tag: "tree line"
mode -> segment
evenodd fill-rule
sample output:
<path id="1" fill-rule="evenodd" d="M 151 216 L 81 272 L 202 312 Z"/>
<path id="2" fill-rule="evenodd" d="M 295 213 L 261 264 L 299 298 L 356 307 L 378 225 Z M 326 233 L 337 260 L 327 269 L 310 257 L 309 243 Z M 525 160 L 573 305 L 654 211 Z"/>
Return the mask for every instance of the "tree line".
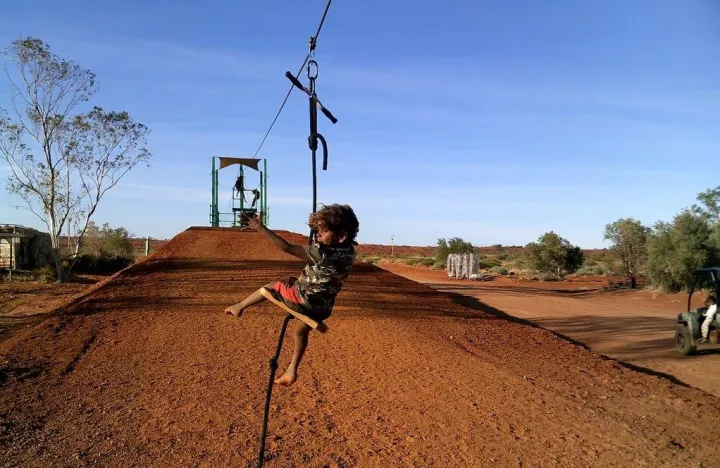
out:
<path id="1" fill-rule="evenodd" d="M 720 254 L 720 186 L 697 194 L 697 204 L 684 209 L 669 222 L 659 221 L 652 227 L 645 226 L 640 222 L 632 218 L 622 218 L 606 226 L 605 239 L 612 241 L 612 249 L 620 258 L 624 272 L 635 286 L 639 276 L 644 275 L 649 285 L 657 287 L 669 292 L 676 292 L 688 289 L 692 281 L 692 272 L 699 268 L 718 265 Z"/>
<path id="2" fill-rule="evenodd" d="M 697 204 L 684 209 L 669 222 L 659 221 L 652 226 L 646 226 L 632 217 L 621 218 L 605 226 L 603 238 L 611 243 L 610 252 L 617 260 L 621 271 L 628 279 L 632 288 L 637 288 L 639 278 L 645 278 L 646 285 L 670 292 L 685 290 L 692 284 L 692 272 L 696 269 L 720 264 L 720 186 L 697 194 Z M 526 244 L 521 258 L 524 267 L 546 278 L 558 279 L 575 272 L 583 265 L 585 258 L 583 251 L 555 232 L 551 231 L 540 236 L 537 241 Z M 439 239 L 435 254 L 436 261 L 444 263 L 450 253 L 474 252 L 472 244 L 458 237 L 448 239 Z"/>

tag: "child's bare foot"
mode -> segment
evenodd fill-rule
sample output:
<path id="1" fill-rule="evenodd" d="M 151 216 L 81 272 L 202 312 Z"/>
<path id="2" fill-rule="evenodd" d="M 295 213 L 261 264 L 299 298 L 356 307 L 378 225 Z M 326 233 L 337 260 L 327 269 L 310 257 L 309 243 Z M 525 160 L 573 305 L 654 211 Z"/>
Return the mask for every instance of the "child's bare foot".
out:
<path id="1" fill-rule="evenodd" d="M 294 374 L 286 373 L 284 374 L 279 378 L 274 381 L 275 384 L 285 386 L 289 386 L 293 384 L 297 380 L 297 376 Z"/>
<path id="2" fill-rule="evenodd" d="M 243 311 L 242 308 L 240 308 L 239 304 L 234 304 L 236 305 L 229 306 L 225 309 L 225 313 L 229 315 L 232 315 L 236 317 L 240 317 L 241 316 Z"/>

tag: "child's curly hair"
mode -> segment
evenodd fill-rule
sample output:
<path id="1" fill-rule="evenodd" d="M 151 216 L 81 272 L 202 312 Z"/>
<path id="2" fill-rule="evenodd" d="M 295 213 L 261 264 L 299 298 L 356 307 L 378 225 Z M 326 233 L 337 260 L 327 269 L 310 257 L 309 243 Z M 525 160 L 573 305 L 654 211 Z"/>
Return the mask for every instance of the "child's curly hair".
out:
<path id="1" fill-rule="evenodd" d="M 359 222 L 353 210 L 349 205 L 332 204 L 330 205 L 323 205 L 322 209 L 310 215 L 308 223 L 311 228 L 316 231 L 319 225 L 328 230 L 338 234 L 346 232 L 347 238 L 344 244 L 347 245 L 353 244 L 357 245 L 355 239 L 359 230 Z"/>

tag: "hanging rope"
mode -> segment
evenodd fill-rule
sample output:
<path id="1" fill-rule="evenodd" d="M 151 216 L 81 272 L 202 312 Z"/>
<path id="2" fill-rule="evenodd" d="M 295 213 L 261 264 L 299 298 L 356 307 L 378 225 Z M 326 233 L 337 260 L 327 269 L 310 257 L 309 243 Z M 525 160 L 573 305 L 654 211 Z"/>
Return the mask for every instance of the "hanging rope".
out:
<path id="1" fill-rule="evenodd" d="M 315 92 L 315 81 L 317 77 L 318 66 L 314 58 L 314 51 L 317 45 L 317 40 L 332 0 L 328 0 L 326 7 L 315 35 L 310 38 L 308 54 L 296 75 L 292 75 L 289 71 L 285 74 L 292 83 L 284 100 L 264 137 L 253 158 L 256 158 L 259 152 L 278 118 L 293 88 L 297 87 L 308 94 L 310 106 L 310 135 L 308 141 L 312 154 L 313 190 L 313 213 L 316 213 L 317 201 L 317 188 L 316 157 L 318 139 L 323 145 L 323 170 L 327 170 L 328 151 L 325 138 L 317 132 L 317 110 L 319 106 L 324 115 L 335 124 L 337 120 L 320 102 Z M 261 444 L 258 459 L 258 468 L 262 468 L 264 461 L 264 455 L 270 404 L 275 374 L 278 367 L 278 362 L 288 322 L 294 317 L 289 313 L 285 318 L 279 336 L 275 355 L 269 360 L 270 376 L 266 397 L 261 438 Z M 299 82 L 298 78 L 306 64 L 310 83 L 310 89 L 306 88 Z M 314 232 L 310 233 L 309 243 L 314 239 Z"/>
<path id="2" fill-rule="evenodd" d="M 258 461 L 258 468 L 262 468 L 264 461 L 264 452 L 268 421 L 269 410 L 275 374 L 278 367 L 278 360 L 281 352 L 282 346 L 288 323 L 294 317 L 290 314 L 287 314 L 283 322 L 279 337 L 275 354 L 269 361 L 270 375 L 266 398 L 263 421 L 263 427 L 261 437 L 261 444 Z"/>

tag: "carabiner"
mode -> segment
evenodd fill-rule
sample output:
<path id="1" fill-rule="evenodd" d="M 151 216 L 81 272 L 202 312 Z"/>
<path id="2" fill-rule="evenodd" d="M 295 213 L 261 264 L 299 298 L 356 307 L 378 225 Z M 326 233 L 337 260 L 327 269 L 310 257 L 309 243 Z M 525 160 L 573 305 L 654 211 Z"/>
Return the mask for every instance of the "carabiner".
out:
<path id="1" fill-rule="evenodd" d="M 317 79 L 319 69 L 318 64 L 314 59 L 308 62 L 307 67 L 307 75 L 310 80 L 314 80 Z"/>

